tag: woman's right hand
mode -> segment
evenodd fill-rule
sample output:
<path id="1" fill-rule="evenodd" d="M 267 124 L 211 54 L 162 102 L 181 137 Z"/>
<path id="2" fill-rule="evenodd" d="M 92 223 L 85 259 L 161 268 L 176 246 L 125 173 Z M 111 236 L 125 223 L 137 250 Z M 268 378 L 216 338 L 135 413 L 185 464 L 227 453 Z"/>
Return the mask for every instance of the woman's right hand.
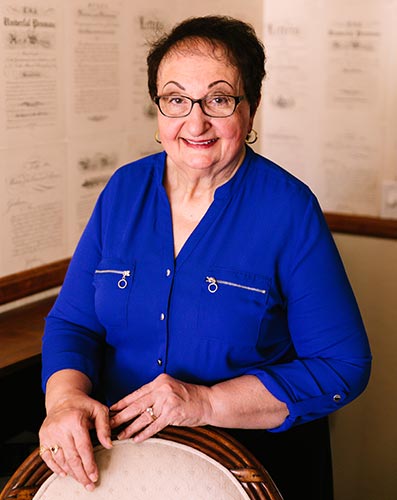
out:
<path id="1" fill-rule="evenodd" d="M 62 476 L 70 475 L 84 486 L 87 490 L 92 491 L 95 487 L 95 483 L 98 479 L 98 470 L 95 460 L 89 430 L 95 429 L 99 442 L 106 448 L 111 448 L 111 431 L 109 423 L 109 411 L 107 407 L 92 398 L 85 392 L 75 386 L 67 388 L 62 385 L 66 390 L 59 392 L 59 385 L 55 391 L 50 390 L 46 397 L 47 415 L 39 432 L 41 457 L 52 471 Z M 59 398 L 54 398 L 55 394 L 59 394 Z"/>

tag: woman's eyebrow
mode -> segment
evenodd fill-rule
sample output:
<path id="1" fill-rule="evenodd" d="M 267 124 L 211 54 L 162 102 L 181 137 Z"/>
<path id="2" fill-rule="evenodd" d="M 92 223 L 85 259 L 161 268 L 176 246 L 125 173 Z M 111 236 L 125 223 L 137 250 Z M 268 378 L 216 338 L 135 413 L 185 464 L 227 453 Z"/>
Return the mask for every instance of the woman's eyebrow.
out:
<path id="1" fill-rule="evenodd" d="M 229 81 L 222 80 L 218 80 L 214 82 L 213 82 L 207 86 L 209 87 L 207 88 L 211 88 L 220 83 L 224 83 L 231 87 L 233 90 L 233 85 L 228 82 Z"/>
<path id="2" fill-rule="evenodd" d="M 170 84 L 173 84 L 180 88 L 182 90 L 186 90 L 182 85 L 175 81 L 171 80 L 172 81 L 169 81 L 163 85 L 163 91 L 165 87 Z"/>
<path id="3" fill-rule="evenodd" d="M 216 80 L 218 81 L 211 82 L 208 86 L 209 90 L 210 89 L 217 85 L 221 83 L 224 83 L 227 84 L 232 90 L 233 88 L 232 84 L 231 84 L 225 80 Z M 172 80 L 165 83 L 162 88 L 163 88 L 163 91 L 167 85 L 172 84 L 173 84 L 179 88 L 184 91 L 187 90 L 181 84 L 175 81 Z"/>

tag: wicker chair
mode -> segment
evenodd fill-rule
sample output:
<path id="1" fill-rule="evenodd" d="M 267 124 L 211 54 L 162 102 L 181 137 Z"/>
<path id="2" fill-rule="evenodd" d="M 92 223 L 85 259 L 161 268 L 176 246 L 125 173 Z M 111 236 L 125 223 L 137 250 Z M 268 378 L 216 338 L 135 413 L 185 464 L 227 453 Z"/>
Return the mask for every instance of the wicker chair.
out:
<path id="1" fill-rule="evenodd" d="M 89 492 L 71 478 L 62 478 L 52 473 L 41 459 L 37 449 L 21 464 L 0 493 L 0 500 L 70 500 L 75 498 L 81 500 L 121 499 L 152 500 L 227 500 L 244 500 L 249 499 L 282 500 L 282 497 L 270 476 L 252 454 L 233 438 L 223 431 L 209 427 L 186 428 L 182 427 L 168 427 L 154 437 L 138 445 L 131 440 L 115 441 L 112 450 L 107 450 L 100 446 L 95 446 L 95 453 L 100 472 L 100 479 L 94 492 Z"/>

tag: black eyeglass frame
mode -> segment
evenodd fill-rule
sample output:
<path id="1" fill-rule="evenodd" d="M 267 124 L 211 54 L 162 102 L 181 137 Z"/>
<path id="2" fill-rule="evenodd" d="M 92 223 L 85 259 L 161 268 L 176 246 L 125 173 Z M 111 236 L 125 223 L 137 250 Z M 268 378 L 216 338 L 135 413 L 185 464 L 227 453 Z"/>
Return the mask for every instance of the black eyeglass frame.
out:
<path id="1" fill-rule="evenodd" d="M 210 96 L 206 96 L 200 99 L 193 99 L 187 96 L 182 95 L 174 97 L 182 97 L 189 100 L 191 104 L 190 110 L 186 114 L 175 116 L 165 114 L 161 108 L 160 103 L 160 99 L 163 97 L 167 97 L 172 95 L 164 95 L 160 96 L 155 96 L 153 100 L 157 106 L 162 115 L 168 118 L 182 118 L 188 116 L 191 112 L 193 108 L 194 104 L 198 103 L 203 113 L 207 116 L 214 118 L 225 118 L 229 117 L 233 115 L 238 105 L 241 101 L 245 99 L 244 95 L 237 96 L 229 95 L 219 95 L 219 97 L 226 97 L 233 98 L 235 103 L 232 111 L 230 114 L 221 116 L 217 115 L 212 115 L 205 111 L 202 103 Z M 215 94 L 213 97 L 217 97 Z"/>

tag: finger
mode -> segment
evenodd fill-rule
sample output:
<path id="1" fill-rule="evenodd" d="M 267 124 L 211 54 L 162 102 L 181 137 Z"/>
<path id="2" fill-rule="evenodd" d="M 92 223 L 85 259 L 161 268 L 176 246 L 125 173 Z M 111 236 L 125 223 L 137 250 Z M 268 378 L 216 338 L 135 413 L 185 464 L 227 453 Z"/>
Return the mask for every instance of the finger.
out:
<path id="1" fill-rule="evenodd" d="M 134 440 L 137 435 L 142 432 L 142 430 L 150 428 L 150 431 L 145 432 L 147 436 L 156 434 L 155 433 L 166 425 L 160 426 L 162 425 L 157 422 L 158 418 L 154 409 L 149 405 L 145 410 L 141 412 L 140 416 L 137 418 L 117 435 L 118 439 L 126 439 L 134 435 Z M 157 425 L 153 424 L 157 423 Z"/>
<path id="2" fill-rule="evenodd" d="M 99 474 L 93 451 L 93 447 L 88 433 L 84 432 L 80 432 L 75 435 L 73 445 L 67 449 L 64 449 L 65 460 L 66 460 L 71 470 L 73 475 L 77 481 L 84 485 L 87 490 L 91 491 L 95 488 L 95 484 L 98 480 Z"/>
<path id="3" fill-rule="evenodd" d="M 132 438 L 135 443 L 139 443 L 144 441 L 149 438 L 152 437 L 166 427 L 165 425 L 154 424 L 145 428 L 140 432 L 138 433 Z"/>
<path id="4" fill-rule="evenodd" d="M 160 418 L 156 418 L 156 420 L 151 419 L 151 423 L 145 427 L 139 432 L 136 433 L 133 437 L 133 441 L 137 443 L 142 442 L 149 438 L 153 436 L 167 426 L 167 422 Z"/>
<path id="5" fill-rule="evenodd" d="M 60 477 L 65 477 L 68 473 L 68 471 L 56 461 L 54 456 L 51 452 L 49 446 L 40 445 L 40 449 L 39 454 L 42 459 L 51 470 L 56 474 L 62 476 Z M 63 450 L 59 449 L 58 453 L 61 453 Z"/>
<path id="6" fill-rule="evenodd" d="M 112 448 L 111 431 L 110 421 L 109 417 L 109 413 L 101 412 L 95 417 L 94 423 L 97 436 L 99 441 L 104 447 L 108 449 Z"/>
<path id="7" fill-rule="evenodd" d="M 49 446 L 41 445 L 39 454 L 48 467 L 55 473 L 63 477 L 67 475 L 71 476 L 91 491 L 98 477 L 97 467 L 94 459 L 92 447 L 88 432 L 88 430 L 80 434 L 78 447 L 75 442 L 72 436 L 63 436 L 62 441 L 62 447 L 60 444 Z M 77 450 L 81 449 L 81 453 Z"/>
<path id="8" fill-rule="evenodd" d="M 131 403 L 126 407 L 122 410 L 115 412 L 111 409 L 113 415 L 110 419 L 110 425 L 112 429 L 119 427 L 133 420 L 135 420 L 145 411 L 147 407 L 151 405 L 153 401 L 153 396 L 147 397 L 145 396 Z"/>

